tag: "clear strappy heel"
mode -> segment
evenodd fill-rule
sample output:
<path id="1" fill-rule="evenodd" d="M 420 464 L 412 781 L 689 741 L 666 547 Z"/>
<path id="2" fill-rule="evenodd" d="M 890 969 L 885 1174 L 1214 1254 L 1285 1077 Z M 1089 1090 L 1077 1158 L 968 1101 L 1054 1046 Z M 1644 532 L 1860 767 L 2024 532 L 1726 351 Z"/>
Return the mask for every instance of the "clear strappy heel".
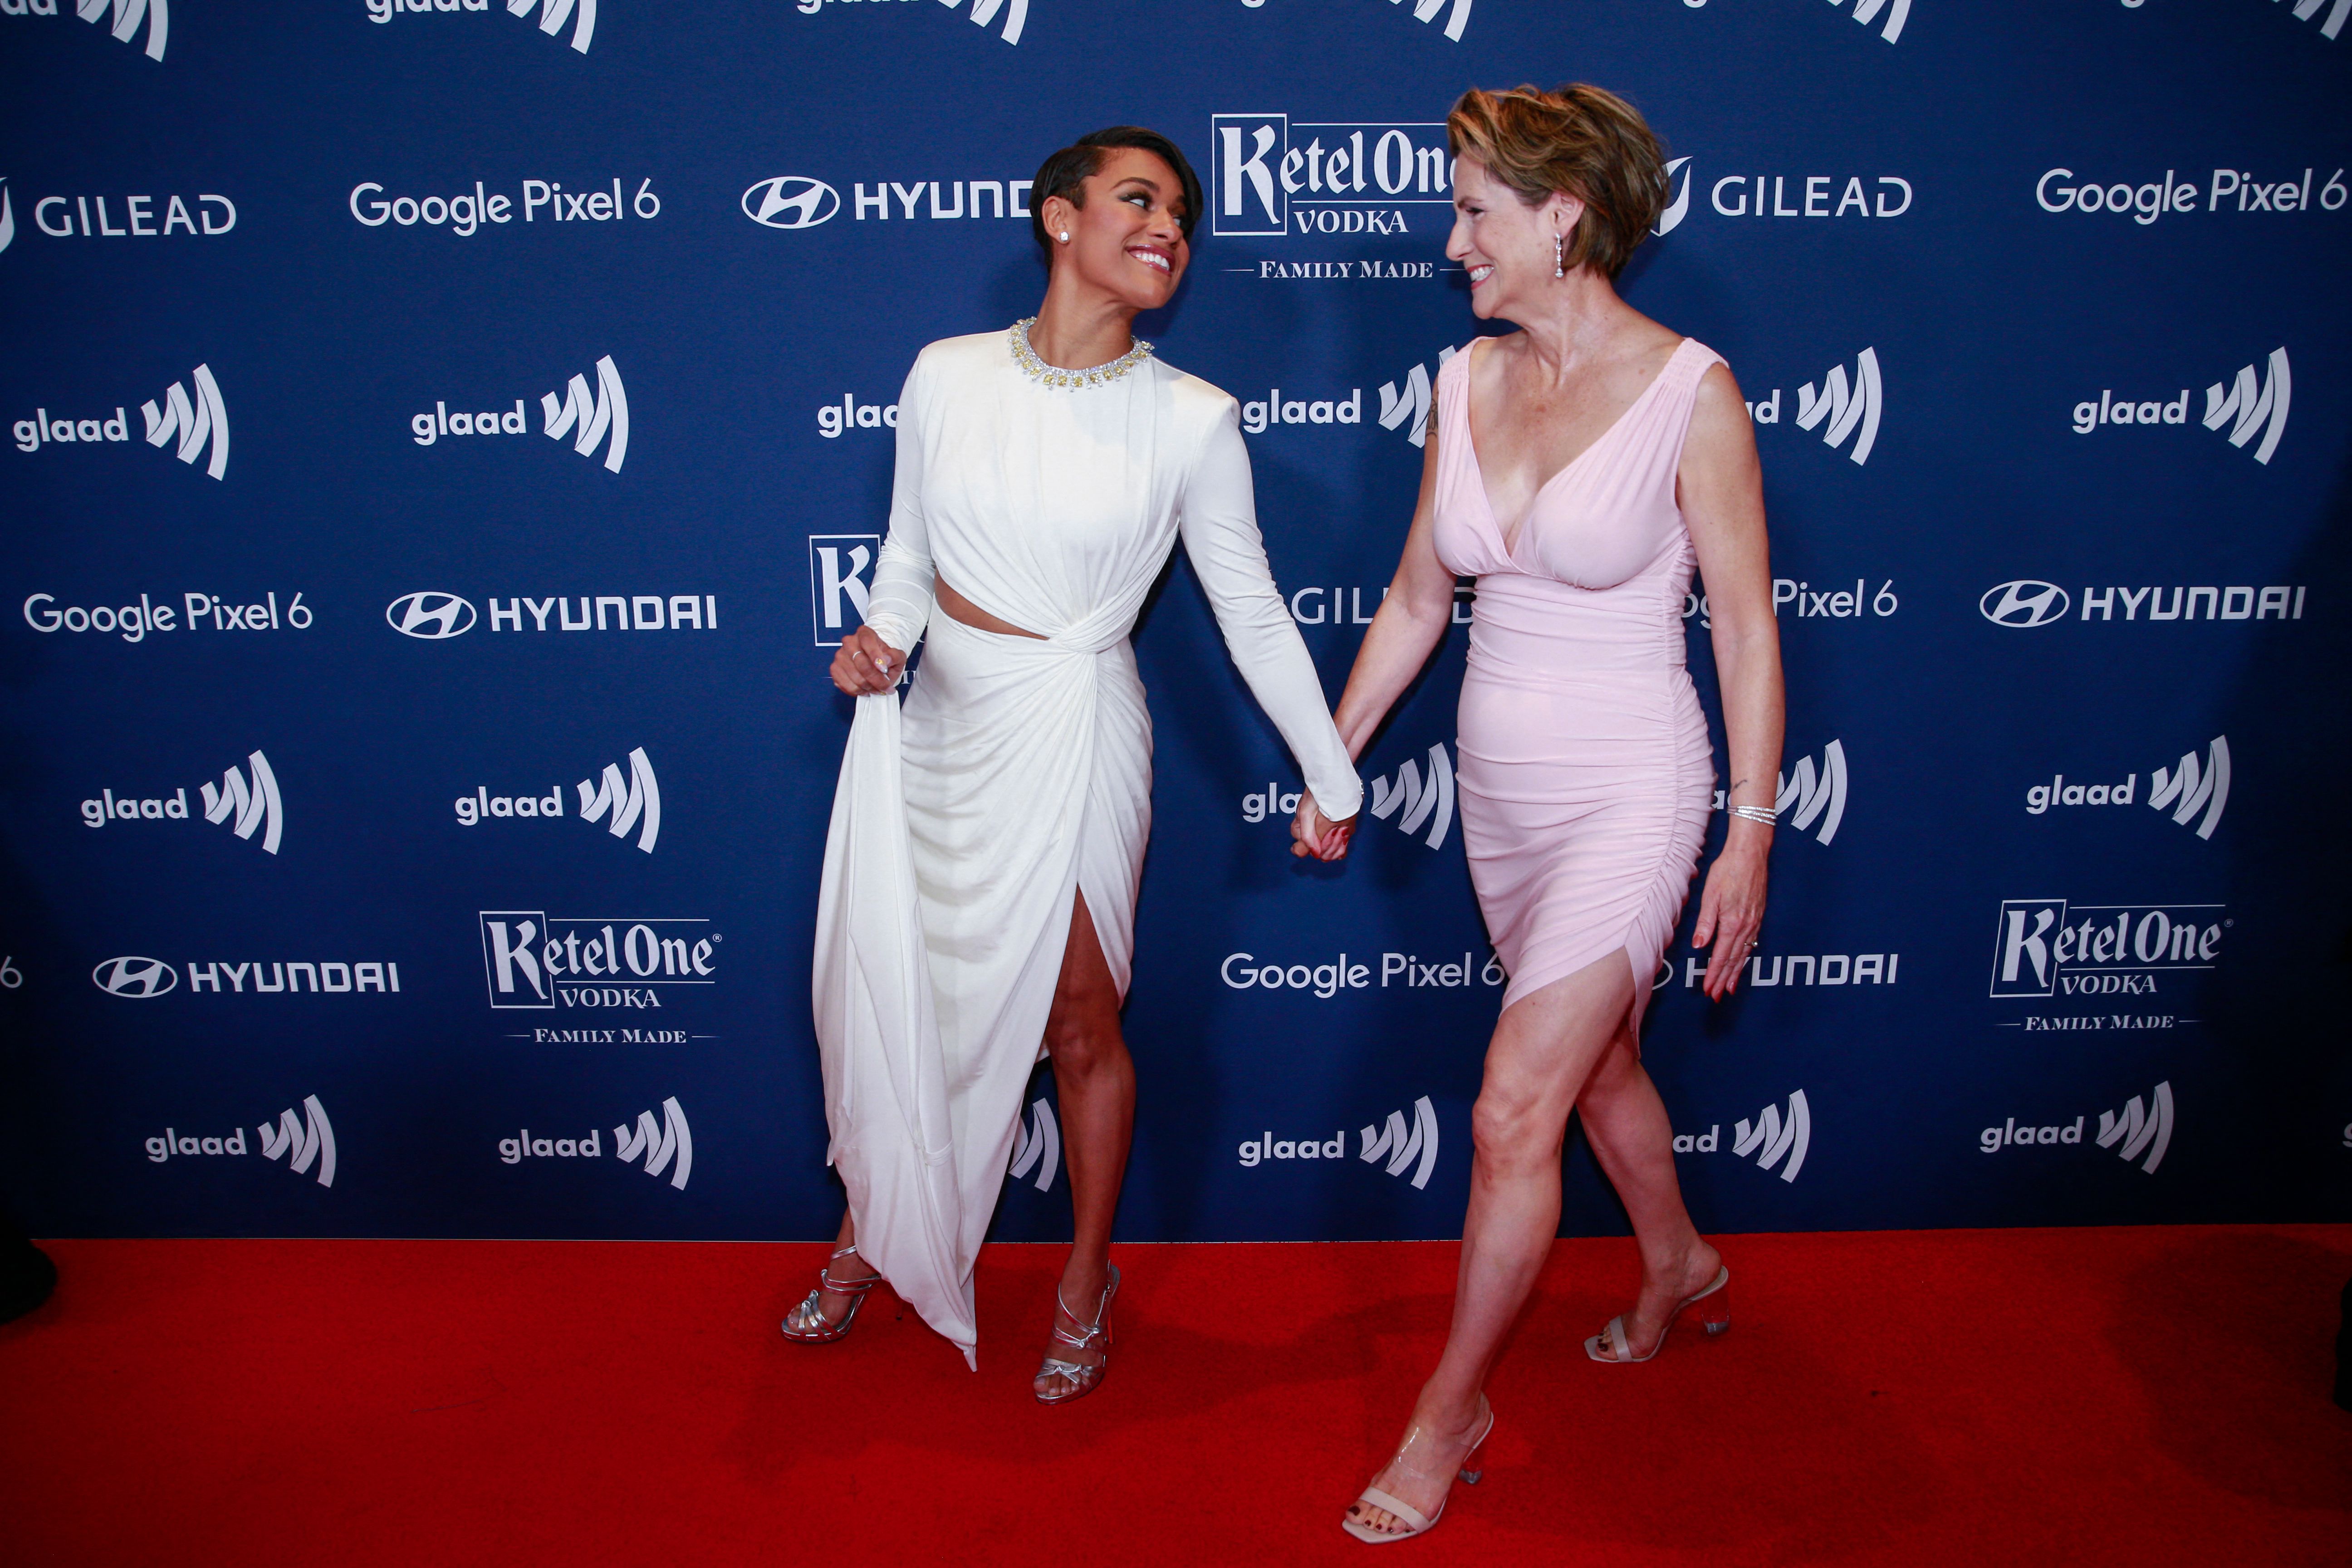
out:
<path id="1" fill-rule="evenodd" d="M 1343 1515 L 1342 1528 L 1360 1541 L 1376 1544 L 1404 1541 L 1430 1531 L 1442 1517 L 1451 1495 L 1450 1479 L 1445 1501 L 1442 1500 L 1435 1513 L 1425 1516 L 1409 1503 L 1377 1486 L 1367 1486 L 1357 1500 L 1358 1504 L 1385 1510 L 1408 1528 L 1393 1531 L 1380 1531 L 1356 1518 Z M 1477 1485 L 1484 1472 L 1483 1447 L 1494 1429 L 1495 1416 L 1483 1394 L 1479 1396 L 1480 1417 L 1468 1450 L 1453 1470 L 1465 1484 Z M 1413 1462 L 1415 1448 L 1433 1448 L 1436 1440 L 1427 1429 L 1415 1425 L 1390 1463 L 1418 1481 L 1432 1479 L 1444 1473 L 1444 1468 L 1426 1469 Z"/>
<path id="2" fill-rule="evenodd" d="M 1096 1390 L 1107 1373 L 1108 1353 L 1113 1342 L 1107 1317 L 1120 1283 L 1120 1272 L 1115 1265 L 1108 1267 L 1108 1276 L 1091 1324 L 1084 1323 L 1061 1298 L 1057 1285 L 1056 1301 L 1060 1315 L 1081 1327 L 1076 1334 L 1063 1328 L 1058 1316 L 1051 1331 L 1053 1340 L 1077 1351 L 1095 1350 L 1103 1353 L 1104 1361 L 1093 1363 L 1078 1363 L 1050 1354 L 1041 1363 L 1038 1376 L 1058 1375 L 1074 1385 L 1063 1394 L 1034 1394 L 1039 1403 L 1050 1405 L 1071 1402 Z"/>
<path id="3" fill-rule="evenodd" d="M 1730 1273 L 1727 1265 L 1704 1289 L 1676 1304 L 1655 1346 L 1644 1355 L 1632 1355 L 1622 1316 L 1612 1318 L 1601 1333 L 1586 1339 L 1584 1346 L 1590 1359 L 1611 1364 L 1630 1364 L 1646 1361 L 1657 1354 L 1679 1315 L 1686 1309 L 1703 1301 L 1708 1304 L 1701 1309 L 1701 1324 L 1709 1338 L 1727 1332 L 1730 1325 L 1727 1289 Z"/>
<path id="4" fill-rule="evenodd" d="M 822 1344 L 837 1341 L 848 1332 L 867 1293 L 883 1279 L 878 1273 L 857 1279 L 843 1281 L 832 1276 L 832 1264 L 845 1258 L 857 1256 L 855 1243 L 835 1249 L 820 1272 L 819 1284 L 782 1321 L 782 1331 L 788 1340 L 803 1344 Z M 850 1298 L 847 1310 L 838 1322 L 826 1319 L 822 1309 L 822 1297 L 827 1292 Z"/>

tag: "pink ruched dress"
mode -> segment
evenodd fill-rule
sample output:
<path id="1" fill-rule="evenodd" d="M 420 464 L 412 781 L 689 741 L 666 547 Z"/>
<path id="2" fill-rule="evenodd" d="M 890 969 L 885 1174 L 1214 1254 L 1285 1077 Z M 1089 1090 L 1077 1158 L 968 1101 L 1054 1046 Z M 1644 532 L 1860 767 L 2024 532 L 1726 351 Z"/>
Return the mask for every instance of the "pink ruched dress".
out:
<path id="1" fill-rule="evenodd" d="M 1696 558 L 1676 497 L 1676 473 L 1700 378 L 1721 357 L 1687 338 L 1615 424 L 1540 488 L 1509 547 L 1494 514 L 1470 433 L 1468 352 L 1454 355 L 1438 375 L 1439 447 L 1433 544 L 1447 569 L 1478 580 L 1458 722 L 1460 812 L 1468 866 L 1499 961 L 1509 976 L 1503 1006 L 1621 950 L 1632 967 L 1636 1029 L 1693 877 L 1716 785 L 1706 725 L 1685 667 L 1683 608 Z"/>

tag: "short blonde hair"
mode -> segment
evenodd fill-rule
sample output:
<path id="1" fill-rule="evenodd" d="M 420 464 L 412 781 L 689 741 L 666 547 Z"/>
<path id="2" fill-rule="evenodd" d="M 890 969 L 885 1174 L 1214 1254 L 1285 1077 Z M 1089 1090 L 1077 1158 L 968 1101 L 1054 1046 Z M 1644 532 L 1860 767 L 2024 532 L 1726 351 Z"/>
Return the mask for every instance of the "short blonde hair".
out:
<path id="1" fill-rule="evenodd" d="M 1548 92 L 1528 84 L 1500 93 L 1473 88 L 1463 95 L 1449 113 L 1446 129 L 1454 156 L 1472 156 L 1531 207 L 1559 193 L 1580 199 L 1586 208 L 1564 253 L 1568 268 L 1589 264 L 1614 279 L 1664 209 L 1670 192 L 1664 148 L 1639 111 L 1614 93 L 1579 82 Z"/>

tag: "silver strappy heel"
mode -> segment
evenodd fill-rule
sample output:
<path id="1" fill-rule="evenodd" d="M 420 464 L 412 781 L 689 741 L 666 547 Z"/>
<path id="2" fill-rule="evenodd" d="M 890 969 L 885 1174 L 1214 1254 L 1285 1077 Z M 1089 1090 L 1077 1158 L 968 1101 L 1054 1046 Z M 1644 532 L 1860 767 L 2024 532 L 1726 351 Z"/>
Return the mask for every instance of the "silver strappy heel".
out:
<path id="1" fill-rule="evenodd" d="M 1106 1358 L 1098 1363 L 1080 1363 L 1050 1354 L 1041 1363 L 1039 1376 L 1057 1375 L 1076 1385 L 1058 1394 L 1036 1394 L 1037 1402 L 1050 1405 L 1071 1402 L 1097 1389 L 1107 1373 L 1108 1353 L 1113 1341 L 1107 1317 L 1120 1283 L 1119 1269 L 1112 1265 L 1092 1322 L 1075 1334 L 1062 1327 L 1058 1317 L 1052 1329 L 1052 1339 L 1075 1350 L 1098 1350 Z M 1062 1300 L 1057 1287 L 1056 1300 L 1060 1314 L 1076 1325 L 1082 1322 Z"/>
<path id="2" fill-rule="evenodd" d="M 835 1250 L 820 1272 L 819 1286 L 783 1320 L 781 1331 L 788 1340 L 803 1344 L 822 1344 L 837 1341 L 848 1332 L 867 1293 L 883 1279 L 878 1273 L 857 1280 L 837 1280 L 831 1273 L 831 1264 L 845 1257 L 857 1257 L 854 1243 Z M 822 1296 L 828 1292 L 850 1298 L 848 1310 L 837 1323 L 826 1318 L 822 1310 Z"/>

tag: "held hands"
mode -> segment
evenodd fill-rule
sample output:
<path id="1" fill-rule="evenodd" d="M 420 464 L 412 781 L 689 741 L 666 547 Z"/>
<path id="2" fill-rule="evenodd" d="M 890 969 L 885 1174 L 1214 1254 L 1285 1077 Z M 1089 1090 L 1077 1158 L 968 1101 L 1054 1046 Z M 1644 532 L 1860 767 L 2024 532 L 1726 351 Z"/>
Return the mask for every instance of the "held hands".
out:
<path id="1" fill-rule="evenodd" d="M 894 689 L 905 669 L 906 655 L 889 646 L 870 627 L 861 626 L 845 638 L 833 660 L 829 673 L 835 684 L 843 692 L 855 696 L 888 692 Z"/>
<path id="2" fill-rule="evenodd" d="M 1734 834 L 1711 868 L 1705 885 L 1699 916 L 1691 939 L 1695 949 L 1713 944 L 1703 988 L 1710 1000 L 1719 1002 L 1734 993 L 1760 928 L 1767 884 L 1766 855 L 1769 831 Z"/>
<path id="3" fill-rule="evenodd" d="M 1334 823 L 1321 814 L 1310 791 L 1302 790 L 1298 807 L 1292 825 L 1293 838 L 1292 854 L 1303 858 L 1314 858 L 1329 863 L 1345 858 L 1359 817 L 1354 816 Z"/>

